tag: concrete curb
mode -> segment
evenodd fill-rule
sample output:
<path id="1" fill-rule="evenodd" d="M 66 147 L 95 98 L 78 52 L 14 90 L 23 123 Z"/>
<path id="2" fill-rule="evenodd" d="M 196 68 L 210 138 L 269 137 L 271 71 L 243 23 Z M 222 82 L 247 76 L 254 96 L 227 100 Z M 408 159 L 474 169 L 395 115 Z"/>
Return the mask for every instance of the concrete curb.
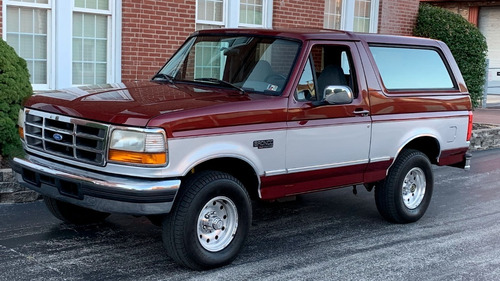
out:
<path id="1" fill-rule="evenodd" d="M 15 180 L 11 169 L 0 169 L 0 203 L 25 203 L 38 200 L 42 197 L 37 193 L 31 190 L 21 187 Z M 500 148 L 500 126 L 485 124 L 475 124 L 476 129 L 473 130 L 470 145 L 470 150 L 474 151 L 477 150 L 485 150 L 489 149 Z"/>

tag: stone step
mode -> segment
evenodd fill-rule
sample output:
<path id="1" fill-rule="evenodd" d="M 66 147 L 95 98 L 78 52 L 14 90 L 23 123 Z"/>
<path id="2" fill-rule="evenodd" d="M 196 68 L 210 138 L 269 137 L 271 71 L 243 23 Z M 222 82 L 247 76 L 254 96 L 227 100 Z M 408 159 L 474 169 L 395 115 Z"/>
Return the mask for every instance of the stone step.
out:
<path id="1" fill-rule="evenodd" d="M 30 190 L 28 191 L 23 191 L 11 193 L 0 193 L 0 203 L 25 203 L 35 201 L 41 199 L 41 195 L 38 193 Z"/>

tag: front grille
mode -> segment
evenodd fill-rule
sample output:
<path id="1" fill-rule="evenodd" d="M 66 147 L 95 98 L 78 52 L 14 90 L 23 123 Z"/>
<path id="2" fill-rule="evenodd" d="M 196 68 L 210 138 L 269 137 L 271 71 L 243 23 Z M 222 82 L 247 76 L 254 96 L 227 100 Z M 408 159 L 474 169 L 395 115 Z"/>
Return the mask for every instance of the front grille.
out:
<path id="1" fill-rule="evenodd" d="M 104 166 L 105 162 L 105 156 L 107 135 L 109 126 L 95 122 L 79 119 L 71 118 L 66 116 L 54 114 L 31 110 L 26 110 L 25 123 L 25 140 L 28 147 L 54 155 L 82 162 Z"/>

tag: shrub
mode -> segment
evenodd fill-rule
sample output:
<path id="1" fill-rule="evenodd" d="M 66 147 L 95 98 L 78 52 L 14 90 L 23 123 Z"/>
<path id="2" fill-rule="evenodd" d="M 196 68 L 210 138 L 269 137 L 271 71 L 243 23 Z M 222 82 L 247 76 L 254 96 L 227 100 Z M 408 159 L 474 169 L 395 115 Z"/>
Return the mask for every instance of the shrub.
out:
<path id="1" fill-rule="evenodd" d="M 25 60 L 19 57 L 13 48 L 0 38 L 0 127 L 0 156 L 11 157 L 22 153 L 22 148 L 17 131 L 16 127 L 18 116 L 18 112 L 24 99 L 32 94 L 32 90 L 29 78 L 29 74 Z"/>
<path id="2" fill-rule="evenodd" d="M 414 31 L 414 36 L 426 37 L 440 40 L 446 43 L 450 49 L 461 71 L 470 94 L 473 106 L 477 107 L 482 100 L 485 77 L 487 46 L 486 40 L 477 27 L 470 23 L 460 15 L 454 13 L 445 9 L 425 4 L 420 6 L 416 25 Z"/>

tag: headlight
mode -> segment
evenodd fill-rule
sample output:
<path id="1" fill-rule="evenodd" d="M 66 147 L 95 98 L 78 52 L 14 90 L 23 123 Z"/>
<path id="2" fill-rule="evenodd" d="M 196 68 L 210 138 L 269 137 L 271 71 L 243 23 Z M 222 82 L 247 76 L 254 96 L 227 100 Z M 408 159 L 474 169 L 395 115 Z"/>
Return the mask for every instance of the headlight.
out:
<path id="1" fill-rule="evenodd" d="M 154 165 L 165 165 L 167 162 L 167 154 L 166 137 L 164 131 L 160 129 L 125 129 L 114 129 L 111 134 L 108 157 L 109 161 L 133 164 Z"/>

